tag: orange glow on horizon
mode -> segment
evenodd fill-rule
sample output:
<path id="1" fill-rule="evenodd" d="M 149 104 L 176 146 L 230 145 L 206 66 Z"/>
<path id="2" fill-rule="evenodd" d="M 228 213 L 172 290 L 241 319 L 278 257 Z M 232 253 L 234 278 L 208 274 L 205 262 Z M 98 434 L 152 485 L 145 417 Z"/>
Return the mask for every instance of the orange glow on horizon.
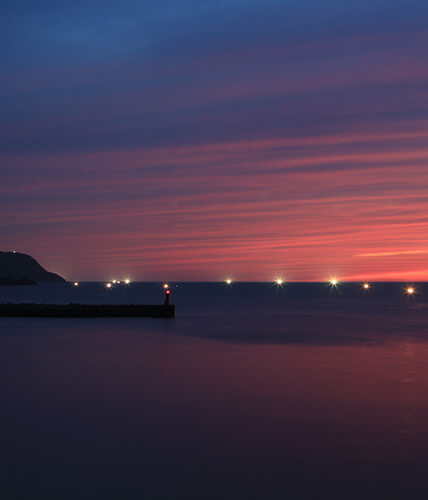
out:
<path id="1" fill-rule="evenodd" d="M 58 274 L 85 276 L 85 280 L 98 280 L 125 262 L 134 276 L 144 275 L 147 280 L 160 282 L 159 275 L 167 275 L 172 280 L 217 281 L 227 268 L 243 281 L 265 281 L 274 277 L 278 269 L 287 269 L 294 281 L 323 281 L 334 268 L 343 281 L 428 281 L 428 275 L 425 213 L 428 207 L 424 194 L 428 183 L 428 147 L 420 141 L 428 135 L 427 122 L 404 123 L 401 129 L 389 127 L 379 130 L 310 137 L 287 137 L 269 140 L 232 141 L 169 148 L 72 153 L 75 165 L 90 163 L 106 172 L 96 185 L 103 190 L 116 189 L 122 200 L 114 206 L 101 197 L 88 195 L 85 199 L 90 211 L 84 210 L 71 200 L 64 200 L 59 210 L 41 204 L 34 212 L 20 202 L 10 209 L 31 228 L 24 236 L 16 238 L 16 248 L 26 247 L 31 240 L 34 256 Z M 65 168 L 62 181 L 72 189 L 84 193 L 92 186 L 84 175 L 68 174 Z M 32 155 L 30 161 L 36 165 L 58 166 L 69 161 L 70 155 Z M 50 177 L 38 177 L 20 190 L 30 196 L 34 189 L 43 194 Z M 143 217 L 157 221 L 150 233 L 135 232 L 135 224 Z M 156 167 L 171 168 L 178 162 L 182 169 L 180 178 L 168 179 Z M 69 236 L 62 242 L 53 230 L 56 226 L 65 228 Z M 41 240 L 32 229 L 40 220 L 46 229 Z M 388 171 L 388 189 L 374 189 L 382 184 L 386 167 Z M 61 265 L 46 253 L 46 248 L 63 259 Z M 164 186 L 158 197 L 149 196 L 158 185 Z M 81 226 L 90 225 L 94 231 L 81 232 Z M 189 194 L 189 182 L 200 187 Z M 11 166 L 19 164 L 19 158 L 11 157 Z M 148 177 L 137 174 L 147 166 Z M 259 157 L 265 154 L 266 161 L 261 168 Z M 339 216 L 345 209 L 347 224 Z M 269 167 L 269 175 L 261 175 L 265 167 Z M 283 231 L 283 220 L 287 220 L 287 233 Z M 94 235 L 97 240 L 97 249 L 92 248 Z M 335 149 L 339 144 L 342 152 L 336 156 Z M 115 168 L 118 164 L 122 165 L 119 176 Z M 6 186 L 0 186 L 0 193 L 6 192 Z M 254 196 L 262 189 L 263 197 Z M 391 152 L 388 143 L 398 150 Z M 107 220 L 115 226 L 113 233 Z"/>

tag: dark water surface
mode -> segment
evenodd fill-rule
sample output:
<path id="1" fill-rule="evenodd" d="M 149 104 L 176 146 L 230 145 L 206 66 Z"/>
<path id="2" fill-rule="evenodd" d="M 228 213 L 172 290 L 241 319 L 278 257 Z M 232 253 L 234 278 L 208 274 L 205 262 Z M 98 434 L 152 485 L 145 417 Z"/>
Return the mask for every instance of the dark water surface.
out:
<path id="1" fill-rule="evenodd" d="M 268 284 L 179 284 L 172 288 L 177 310 L 176 319 L 115 318 L 63 319 L 0 318 L 0 498 L 110 498 L 178 499 L 183 498 L 415 498 L 427 489 L 428 445 L 428 284 L 418 284 L 415 297 L 405 296 L 403 284 L 376 284 L 368 294 L 357 284 L 345 284 L 334 290 L 323 284 L 290 284 L 280 289 Z M 158 303 L 163 300 L 160 284 L 135 284 L 106 291 L 102 284 L 91 283 L 74 288 L 70 284 L 11 287 L 0 287 L 0 301 L 127 303 Z"/>

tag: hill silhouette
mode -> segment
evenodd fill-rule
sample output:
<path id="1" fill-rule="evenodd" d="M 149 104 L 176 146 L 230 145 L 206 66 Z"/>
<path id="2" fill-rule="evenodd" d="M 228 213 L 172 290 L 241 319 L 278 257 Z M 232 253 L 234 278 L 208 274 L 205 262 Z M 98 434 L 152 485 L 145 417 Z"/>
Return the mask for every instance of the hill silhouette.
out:
<path id="1" fill-rule="evenodd" d="M 27 281 L 40 282 L 65 282 L 66 280 L 57 274 L 46 271 L 34 258 L 26 254 L 15 252 L 0 252 L 0 280 L 5 284 L 13 284 L 9 282 L 23 282 Z"/>

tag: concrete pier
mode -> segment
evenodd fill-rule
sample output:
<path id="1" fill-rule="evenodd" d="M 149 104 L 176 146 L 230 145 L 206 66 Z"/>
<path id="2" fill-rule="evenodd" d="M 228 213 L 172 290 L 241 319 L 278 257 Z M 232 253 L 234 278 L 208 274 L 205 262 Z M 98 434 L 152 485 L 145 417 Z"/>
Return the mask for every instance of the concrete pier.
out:
<path id="1" fill-rule="evenodd" d="M 0 317 L 148 317 L 171 318 L 175 316 L 175 306 L 170 304 L 156 305 L 104 305 L 75 304 L 71 303 L 66 305 L 25 303 L 19 304 L 5 303 L 7 304 L 0 304 Z"/>

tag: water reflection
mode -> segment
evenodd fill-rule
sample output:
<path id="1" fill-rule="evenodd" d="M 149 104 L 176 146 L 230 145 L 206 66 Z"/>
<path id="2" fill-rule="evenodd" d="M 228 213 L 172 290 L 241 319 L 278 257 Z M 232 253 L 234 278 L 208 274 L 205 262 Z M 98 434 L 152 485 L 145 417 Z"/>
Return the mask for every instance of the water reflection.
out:
<path id="1" fill-rule="evenodd" d="M 385 294 L 370 302 L 347 294 L 342 284 L 337 296 L 318 297 L 294 296 L 268 285 L 270 296 L 247 289 L 236 297 L 235 290 L 220 283 L 221 295 L 211 289 L 206 295 L 185 289 L 178 298 L 180 312 L 175 320 L 137 319 L 1 319 L 0 326 L 0 399 L 2 403 L 1 454 L 2 487 L 12 495 L 24 492 L 27 497 L 77 498 L 83 490 L 88 498 L 281 498 L 290 493 L 295 498 L 338 495 L 381 498 L 411 494 L 412 490 L 424 487 L 428 436 L 428 370 L 427 313 L 422 292 L 411 302 Z"/>

